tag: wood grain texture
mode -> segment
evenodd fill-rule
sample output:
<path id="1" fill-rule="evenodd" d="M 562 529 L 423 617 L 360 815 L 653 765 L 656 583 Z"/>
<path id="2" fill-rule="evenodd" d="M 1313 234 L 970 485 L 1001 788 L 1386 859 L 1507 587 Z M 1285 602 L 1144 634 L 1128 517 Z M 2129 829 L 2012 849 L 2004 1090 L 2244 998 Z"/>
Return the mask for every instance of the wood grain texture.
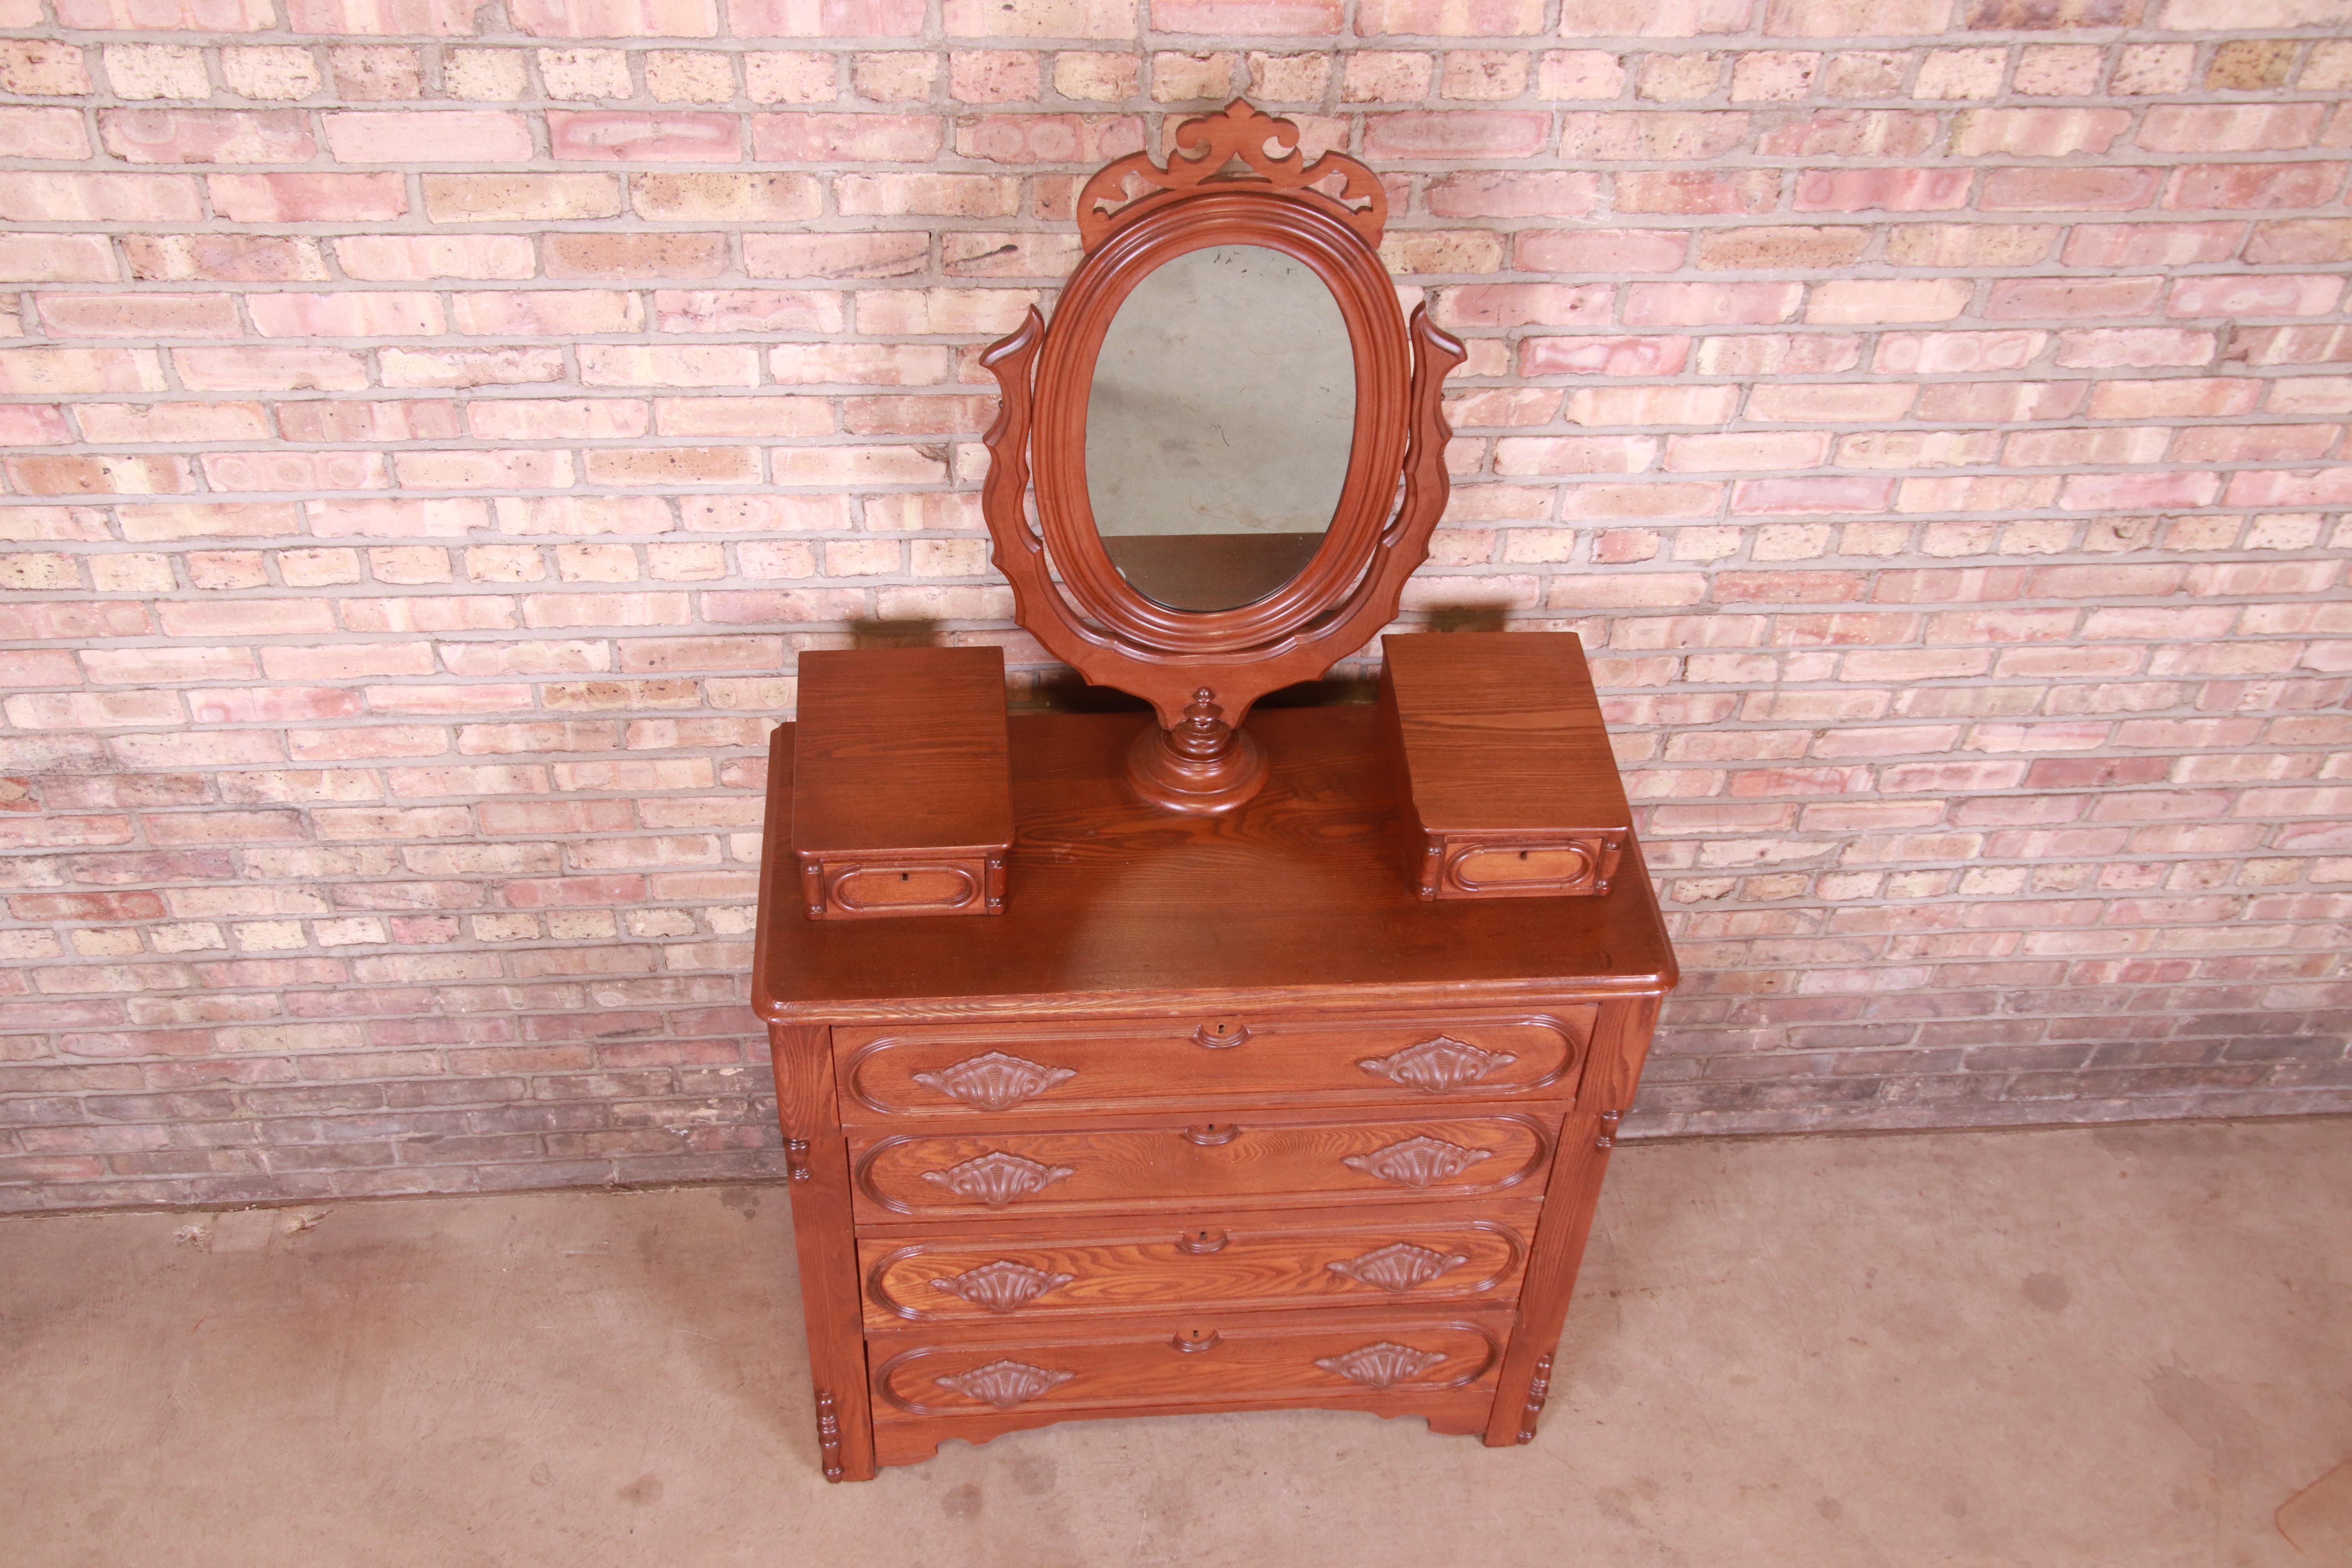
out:
<path id="1" fill-rule="evenodd" d="M 1213 818 L 1172 816 L 1132 799 L 1120 779 L 1121 752 L 1146 721 L 1130 715 L 1024 715 L 1010 721 L 1015 831 L 1004 915 L 989 921 L 767 921 L 754 959 L 753 1006 L 769 1019 L 804 1016 L 836 1023 L 1156 1015 L 1189 1019 L 1240 1009 L 1265 1016 L 1356 1009 L 1538 1005 L 1613 992 L 1664 991 L 1676 973 L 1648 880 L 1629 867 L 1605 898 L 1422 902 L 1396 872 L 1400 832 L 1371 707 L 1267 710 L 1252 720 L 1274 763 L 1265 791 L 1237 811 Z M 770 878 L 764 897 L 792 896 Z M 771 788 L 792 789 L 787 768 Z"/>
<path id="2" fill-rule="evenodd" d="M 1456 1393 L 1181 1390 L 1076 1407 L 1056 1383 L 1013 1407 L 926 1417 L 837 1394 L 845 1458 L 863 1440 L 875 1463 L 913 1463 L 950 1433 L 977 1439 L 1063 1419 L 1284 1405 L 1424 1415 L 1433 1429 L 1520 1441 L 1572 1287 L 1606 1155 L 1598 1142 L 1630 1099 L 1672 963 L 1638 854 L 1606 897 L 1423 905 L 1395 873 L 1397 830 L 1371 710 L 1272 710 L 1258 717 L 1285 744 L 1266 794 L 1223 820 L 1165 816 L 1129 799 L 1112 770 L 1133 719 L 1016 720 L 1011 732 L 1023 896 L 1003 921 L 821 925 L 764 918 L 755 956 L 755 994 L 773 1016 L 841 1026 L 773 1030 L 786 1121 L 819 1134 L 802 1152 L 823 1205 L 796 1201 L 814 1345 L 835 1366 L 879 1364 L 883 1342 L 912 1326 L 864 1289 L 880 1261 L 908 1247 L 886 1296 L 932 1289 L 925 1342 L 937 1349 L 1071 1326 L 1117 1340 L 1168 1310 L 1187 1313 L 1169 1332 L 1230 1335 L 1236 1321 L 1381 1317 L 1463 1279 L 1468 1261 L 1411 1282 L 1397 1303 L 1304 1292 L 1306 1265 L 1362 1260 L 1400 1279 L 1435 1266 L 1379 1248 L 1426 1243 L 1437 1261 L 1473 1255 L 1468 1242 L 1399 1225 L 1454 1226 L 1502 1206 L 1539 1215 L 1517 1278 L 1461 1303 L 1515 1301 L 1519 1313 L 1495 1371 Z M 1549 1152 L 1559 1101 L 1402 1097 L 1393 1110 L 1302 1110 L 1311 1094 L 1269 1094 L 1265 1106 L 1236 1105 L 1227 1068 L 1128 1068 L 1118 1053 L 1244 1062 L 1255 1042 L 1449 1020 L 1569 1017 L 1582 1041 L 1566 1146 Z M 924 1114 L 853 1108 L 860 1156 L 885 1151 L 892 1184 L 929 1206 L 901 1214 L 862 1196 L 839 1202 L 814 1177 L 849 1164 L 837 1116 L 854 1098 L 835 1067 L 892 1038 L 924 1041 L 951 1059 L 897 1069 L 886 1102 L 982 1056 L 1018 1055 L 1032 1067 L 965 1087 L 1008 1108 L 992 1113 L 950 1094 Z M 1477 1197 L 1496 1154 L 1407 1192 L 1352 1166 L 1375 1126 L 1405 1142 L 1540 1112 L 1544 1149 L 1499 1197 Z M 1086 1073 L 1130 1071 L 1140 1100 L 1109 1111 L 1051 1100 Z M 993 1155 L 1011 1163 L 995 1208 L 925 1178 Z M 1372 1232 L 1375 1242 L 1345 1260 L 1245 1238 L 1318 1229 Z M 793 896 L 771 853 L 763 871 L 763 906 Z M 1312 1151 L 1320 1186 L 1307 1194 L 1286 1173 Z M 793 787 L 788 762 L 772 775 L 772 823 Z M 1052 1052 L 1097 1041 L 1081 1070 Z M 929 1286 L 975 1272 L 965 1296 Z M 1126 1303 L 1153 1288 L 1170 1293 L 1162 1307 Z M 1491 1035 L 1477 1048 L 1522 1052 Z M 1003 1316 L 972 1297 L 1013 1301 Z"/>
<path id="3" fill-rule="evenodd" d="M 1273 710 L 1260 715 L 1276 763 L 1262 795 L 1223 818 L 1170 816 L 1129 797 L 1116 771 L 1137 721 L 1114 716 L 1030 718 L 1012 724 L 1014 909 L 997 921 L 814 922 L 790 917 L 795 890 L 780 835 L 793 790 L 789 727 L 779 734 L 754 964 L 754 997 L 772 1021 L 826 1474 L 852 1479 L 929 1456 L 949 1434 L 978 1439 L 1066 1418 L 1294 1406 L 1423 1415 L 1433 1429 L 1516 1443 L 1534 1429 L 1618 1114 L 1630 1099 L 1673 961 L 1631 837 L 1624 874 L 1601 897 L 1422 903 L 1395 869 L 1402 837 L 1371 709 Z"/>
<path id="4" fill-rule="evenodd" d="M 1633 1096 L 1660 1005 L 1657 997 L 1617 998 L 1604 1006 L 1595 1037 L 1595 1066 L 1577 1110 L 1565 1120 L 1546 1205 L 1522 1287 L 1520 1326 L 1500 1375 L 1497 1397 L 1485 1441 L 1491 1447 L 1530 1441 L 1545 1394 L 1534 1385 L 1549 1380 L 1549 1367 L 1570 1303 L 1619 1122 Z"/>
<path id="5" fill-rule="evenodd" d="M 871 1479 L 875 1465 L 870 1401 L 866 1393 L 867 1361 L 856 1289 L 856 1263 L 850 1200 L 848 1152 L 838 1133 L 808 1140 L 805 1178 L 788 1180 L 813 1384 L 820 1401 L 820 1436 L 831 1439 L 825 1443 L 827 1479 Z M 826 1433 L 821 1417 L 832 1415 L 832 1430 Z M 821 1404 L 830 1394 L 829 1409 Z"/>
<path id="6" fill-rule="evenodd" d="M 1525 1440 L 1520 1432 L 1533 1428 L 1525 1416 L 1532 1399 L 1530 1391 L 1540 1363 L 1556 1352 L 1605 1173 L 1609 1149 L 1601 1145 L 1601 1123 L 1600 1117 L 1579 1113 L 1569 1118 L 1554 1177 L 1555 1192 L 1540 1225 L 1522 1289 L 1519 1330 L 1505 1366 L 1486 1440 L 1489 1446 L 1509 1446 Z"/>
<path id="7" fill-rule="evenodd" d="M 1387 635 L 1377 704 L 1405 829 L 1400 846 L 1407 879 L 1423 897 L 1435 899 L 1523 898 L 1600 895 L 1608 892 L 1631 837 L 1632 819 L 1580 641 L 1570 633 L 1456 633 Z"/>
<path id="8" fill-rule="evenodd" d="M 989 647 L 808 650 L 800 655 L 791 844 L 802 852 L 883 851 L 1009 843 L 1013 813 L 1004 784 L 1006 759 L 1004 668 L 1002 648 Z"/>
<path id="9" fill-rule="evenodd" d="M 852 1125 L 916 1117 L 1004 1123 L 1076 1112 L 1144 1110 L 1164 1106 L 1174 1085 L 1193 1108 L 1339 1103 L 1414 1105 L 1466 1098 L 1571 1098 L 1597 1008 L 1587 1005 L 1542 1014 L 1445 1014 L 1425 1018 L 1268 1018 L 1238 1012 L 1194 1022 L 846 1027 L 835 1030 L 842 1115 Z"/>
<path id="10" fill-rule="evenodd" d="M 1288 1404 L 1301 1395 L 1363 1394 L 1391 1397 L 1460 1391 L 1490 1381 L 1509 1331 L 1508 1314 L 1433 1318 L 1300 1313 L 1271 1319 L 1170 1318 L 1061 1328 L 1061 1331 L 949 1340 L 905 1332 L 875 1335 L 873 1384 L 877 1411 L 920 1416 L 956 1416 L 1028 1407 L 1034 1412 L 1202 1401 Z M 984 1368 L 1006 1367 L 994 1389 L 957 1385 Z M 1402 1355 L 1362 1355 L 1393 1346 Z"/>
<path id="11" fill-rule="evenodd" d="M 799 710 L 793 738 L 794 786 L 789 829 L 806 914 L 812 919 L 866 919 L 940 914 L 992 914 L 1003 908 L 1003 872 L 1013 829 L 1007 778 L 1003 658 L 996 647 L 805 651 L 798 664 Z"/>
<path id="12" fill-rule="evenodd" d="M 1392 702 L 1412 781 L 1412 802 L 1428 827 L 1453 830 L 1629 829 L 1631 816 L 1580 639 L 1574 633 L 1395 633 L 1382 637 L 1382 684 Z"/>
<path id="13" fill-rule="evenodd" d="M 907 1237 L 869 1232 L 859 1240 L 867 1329 L 881 1331 L 911 1321 L 986 1323 L 1003 1318 L 1285 1307 L 1388 1306 L 1401 1301 L 1508 1305 L 1514 1299 L 1539 1207 L 1528 1203 L 1488 1203 L 1477 1212 L 1434 1218 L 1405 1209 L 1378 1221 L 1334 1221 L 1328 1215 L 1187 1215 L 1149 1230 L 1124 1223 L 1072 1226 L 1052 1237 L 974 1233 L 971 1227 Z M 1025 1270 L 994 1299 L 964 1280 L 969 1273 L 1003 1263 Z"/>
<path id="14" fill-rule="evenodd" d="M 1394 1202 L 1418 1194 L 1461 1196 L 1540 1191 L 1553 1145 L 1551 1128 L 1532 1115 L 1518 1114 L 1336 1122 L 1275 1118 L 1232 1122 L 1171 1122 L 1146 1128 L 1065 1131 L 1019 1131 L 854 1140 L 856 1202 L 861 1217 L 879 1221 L 903 1215 L 978 1218 L 1008 1209 L 1077 1214 L 1179 1214 L 1202 1205 L 1257 1205 Z M 993 1187 L 957 1179 L 971 1163 L 1001 1156 L 1041 1173 Z"/>

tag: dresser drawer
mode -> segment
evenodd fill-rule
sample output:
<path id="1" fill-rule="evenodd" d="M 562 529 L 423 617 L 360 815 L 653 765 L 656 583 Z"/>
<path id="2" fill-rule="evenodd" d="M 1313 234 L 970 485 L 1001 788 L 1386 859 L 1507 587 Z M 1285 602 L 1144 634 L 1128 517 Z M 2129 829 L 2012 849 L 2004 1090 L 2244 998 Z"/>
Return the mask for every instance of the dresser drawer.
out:
<path id="1" fill-rule="evenodd" d="M 1413 1018 L 1263 1019 L 1238 1015 L 1149 1022 L 835 1028 L 833 1034 L 843 1120 L 854 1123 L 901 1117 L 990 1118 L 1022 1112 L 1081 1112 L 1154 1110 L 1174 1103 L 1209 1108 L 1260 1101 L 1425 1104 L 1449 1098 L 1572 1097 L 1598 1008 L 1582 1005 L 1549 1010 Z"/>
<path id="2" fill-rule="evenodd" d="M 1373 1305 L 1429 1302 L 1506 1305 L 1515 1299 L 1539 1205 L 1490 1204 L 1483 1212 L 1434 1218 L 1425 1212 L 1334 1223 L 1328 1215 L 1187 1216 L 1155 1227 L 1097 1224 L 1062 1227 L 1052 1237 L 952 1233 L 916 1239 L 866 1236 L 859 1246 L 866 1322 L 877 1331 L 907 1321 L 980 1322 L 1086 1312 Z"/>
<path id="3" fill-rule="evenodd" d="M 1507 1314 L 1490 1317 L 1233 1322 L 1177 1319 L 1048 1337 L 1006 1336 L 933 1342 L 912 1334 L 877 1339 L 870 1344 L 877 1416 L 935 1416 L 1189 1404 L 1287 1403 L 1312 1398 L 1444 1394 L 1490 1383 L 1507 1335 Z"/>
<path id="4" fill-rule="evenodd" d="M 1346 1122 L 1265 1120 L 1076 1131 L 997 1131 L 854 1140 L 855 1202 L 860 1219 L 877 1224 L 899 1215 L 977 1218 L 1011 1212 L 1181 1214 L 1211 1205 L 1270 1206 L 1306 1203 L 1390 1203 L 1410 1196 L 1539 1195 L 1557 1122 L 1522 1113 Z"/>

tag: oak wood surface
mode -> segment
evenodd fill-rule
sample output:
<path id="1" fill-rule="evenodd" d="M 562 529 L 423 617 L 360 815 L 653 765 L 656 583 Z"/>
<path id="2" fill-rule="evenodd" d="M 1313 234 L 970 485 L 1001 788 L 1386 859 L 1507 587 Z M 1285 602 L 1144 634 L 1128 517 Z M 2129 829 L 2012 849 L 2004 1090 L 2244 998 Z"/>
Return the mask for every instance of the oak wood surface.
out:
<path id="1" fill-rule="evenodd" d="M 823 1445 L 828 1480 L 870 1479 L 875 1470 L 870 1402 L 866 1394 L 867 1359 L 855 1287 L 856 1265 L 849 1190 L 848 1154 L 843 1140 L 836 1134 L 808 1140 L 800 1163 L 788 1180 L 814 1391 L 820 1408 L 812 1415 L 822 1424 L 828 1415 L 837 1436 Z"/>
<path id="2" fill-rule="evenodd" d="M 1022 1236 L 971 1226 L 933 1230 L 917 1237 L 868 1232 L 860 1240 L 866 1327 L 882 1331 L 912 1321 L 987 1326 L 1008 1319 L 1087 1313 L 1441 1303 L 1507 1304 L 1514 1299 L 1539 1208 L 1535 1203 L 1490 1201 L 1437 1217 L 1406 1209 L 1376 1220 L 1335 1220 L 1328 1214 L 1182 1215 L 1150 1229 L 1127 1219 L 1068 1225 L 1055 1236 Z"/>
<path id="3" fill-rule="evenodd" d="M 1191 1122 L 1125 1130 L 1004 1131 L 851 1140 L 856 1207 L 862 1220 L 904 1215 L 975 1218 L 1010 1210 L 1068 1213 L 1181 1213 L 1205 1204 L 1272 1205 L 1401 1202 L 1421 1194 L 1454 1196 L 1540 1191 L 1553 1146 L 1555 1120 L 1518 1113 L 1331 1122 L 1277 1117 Z"/>
<path id="4" fill-rule="evenodd" d="M 1034 1331 L 948 1341 L 914 1331 L 877 1333 L 872 1342 L 877 1413 L 949 1416 L 1025 1406 L 1039 1411 L 1192 1399 L 1286 1403 L 1297 1394 L 1367 1394 L 1383 1395 L 1459 1390 L 1491 1378 L 1511 1328 L 1508 1313 L 1463 1313 L 1450 1317 L 1402 1318 L 1354 1313 L 1297 1312 L 1275 1317 L 1203 1316 L 1038 1325 Z M 955 1386 L 953 1381 L 1010 1363 L 994 1389 Z"/>
<path id="5" fill-rule="evenodd" d="M 1465 1099 L 1572 1097 L 1596 1008 L 1589 1005 L 1539 1013 L 1482 1014 L 1470 1009 L 1418 1018 L 1254 1019 L 1245 1014 L 1122 1026 L 1089 1023 L 845 1027 L 834 1031 L 843 1119 L 851 1124 L 922 1118 L 1016 1123 L 1080 1112 L 1160 1109 L 1176 1090 L 1191 1106 L 1352 1103 L 1418 1106 Z"/>
<path id="6" fill-rule="evenodd" d="M 1423 1415 L 1433 1428 L 1516 1444 L 1534 1430 L 1617 1120 L 1632 1095 L 1672 965 L 1636 842 L 1604 897 L 1425 904 L 1395 870 L 1402 838 L 1372 709 L 1271 710 L 1260 715 L 1276 768 L 1264 796 L 1223 819 L 1168 816 L 1135 802 L 1116 781 L 1112 760 L 1143 721 L 1120 715 L 1024 718 L 1012 727 L 1014 911 L 996 921 L 812 922 L 799 917 L 784 832 L 794 790 L 790 730 L 781 731 L 772 783 L 754 985 L 771 1024 L 825 1466 L 841 1479 L 926 1457 L 944 1435 L 977 1439 L 1061 1419 L 1282 1405 Z M 1403 1333 L 1475 1328 L 1490 1348 L 1466 1387 L 1430 1385 L 1465 1353 Z M 1314 1364 L 1361 1352 L 1381 1364 L 1443 1355 L 1380 1389 Z M 971 1388 L 1045 1378 L 1008 1409 L 935 1381 L 988 1374 Z M 1384 1180 L 1362 1163 L 1420 1144 L 1397 1168 L 1427 1185 Z M 1371 1073 L 1362 1067 L 1427 1045 L 1445 1058 Z M 1412 1072 L 1469 1079 L 1447 1093 L 1412 1085 Z M 1043 1371 L 987 1373 L 1008 1359 Z"/>
<path id="7" fill-rule="evenodd" d="M 1185 1016 L 1241 1008 L 1295 1014 L 1410 1006 L 1549 1003 L 1580 994 L 1663 991 L 1676 975 L 1650 887 L 1633 855 L 1605 897 L 1422 902 L 1396 871 L 1400 831 L 1370 707 L 1265 710 L 1252 721 L 1272 761 L 1272 776 L 1258 797 L 1222 816 L 1174 816 L 1133 799 L 1120 778 L 1122 752 L 1147 721 L 1134 715 L 1034 715 L 1010 721 L 1013 836 L 1005 912 L 995 920 L 819 921 L 770 918 L 754 953 L 753 1006 L 770 1020 L 803 1016 L 841 1024 L 910 1018 Z M 790 909 L 779 856 L 767 857 L 762 905 Z M 788 725 L 774 742 L 779 757 L 792 745 Z M 774 788 L 792 789 L 788 768 L 776 773 Z"/>
<path id="8" fill-rule="evenodd" d="M 1437 900 L 1606 896 L 1631 845 L 1631 817 L 1579 640 L 1573 634 L 1397 634 L 1386 637 L 1378 696 L 1381 727 L 1403 825 L 1400 866 L 1420 898 Z"/>
<path id="9" fill-rule="evenodd" d="M 1436 832 L 1628 830 L 1633 821 L 1580 640 L 1574 633 L 1391 633 L 1383 637 L 1382 701 L 1393 704 L 1411 784 L 1411 803 L 1423 828 Z"/>
<path id="10" fill-rule="evenodd" d="M 1658 997 L 1616 998 L 1605 1006 L 1596 1033 L 1594 1070 L 1588 1075 L 1578 1107 L 1563 1122 L 1551 1193 L 1527 1269 L 1523 1289 L 1521 1327 L 1500 1374 L 1497 1397 L 1485 1440 L 1493 1447 L 1532 1440 L 1543 1398 L 1528 1398 L 1529 1384 L 1546 1377 L 1564 1323 L 1596 1210 L 1617 1126 L 1632 1100 L 1656 1020 Z"/>
<path id="11" fill-rule="evenodd" d="M 825 855 L 955 850 L 1009 844 L 1013 825 L 1006 778 L 1004 669 L 1002 648 L 988 647 L 804 651 L 800 657 L 791 842 L 796 853 Z"/>

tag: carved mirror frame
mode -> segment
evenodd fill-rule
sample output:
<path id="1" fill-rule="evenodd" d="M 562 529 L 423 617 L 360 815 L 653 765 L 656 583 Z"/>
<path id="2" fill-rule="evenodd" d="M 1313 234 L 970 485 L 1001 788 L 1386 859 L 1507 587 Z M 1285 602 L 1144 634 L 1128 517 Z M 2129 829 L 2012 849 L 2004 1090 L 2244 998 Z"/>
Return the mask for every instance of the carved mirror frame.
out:
<path id="1" fill-rule="evenodd" d="M 982 499 L 998 567 L 1013 584 L 1018 622 L 1085 679 L 1150 700 L 1158 717 L 1128 752 L 1129 779 L 1146 799 L 1179 811 L 1227 810 L 1255 795 L 1268 771 L 1263 749 L 1239 726 L 1266 692 L 1322 675 L 1393 618 L 1404 582 L 1422 563 L 1448 493 L 1440 385 L 1465 352 L 1417 305 L 1408 326 L 1378 248 L 1387 213 L 1386 191 L 1366 164 L 1335 151 L 1308 162 L 1298 152 L 1299 128 L 1236 100 L 1221 113 L 1180 123 L 1164 168 L 1143 152 L 1108 163 L 1083 186 L 1076 213 L 1084 251 L 1048 325 L 1037 310 L 982 357 L 1003 388 L 1001 413 L 984 440 L 992 459 Z M 1130 584 L 1113 563 L 1094 522 L 1087 479 L 1087 422 L 1097 360 L 1114 315 L 1134 289 L 1157 268 L 1188 252 L 1228 245 L 1264 246 L 1307 266 L 1333 294 L 1349 337 L 1355 376 L 1354 436 L 1338 507 L 1316 552 L 1297 575 L 1265 597 L 1230 610 L 1189 613 L 1159 604 Z"/>

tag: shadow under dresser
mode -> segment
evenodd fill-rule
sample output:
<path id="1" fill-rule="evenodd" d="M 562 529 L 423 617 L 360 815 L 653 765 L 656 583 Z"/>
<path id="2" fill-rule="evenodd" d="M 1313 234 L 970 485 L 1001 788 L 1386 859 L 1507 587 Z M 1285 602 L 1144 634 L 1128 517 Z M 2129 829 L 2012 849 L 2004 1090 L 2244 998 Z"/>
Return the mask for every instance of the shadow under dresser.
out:
<path id="1" fill-rule="evenodd" d="M 947 1436 L 976 1440 L 1065 1419 L 1309 1406 L 1424 1416 L 1433 1429 L 1504 1445 L 1531 1440 L 1618 1118 L 1631 1100 L 1674 961 L 1636 843 L 1603 897 L 1424 902 L 1400 872 L 1400 826 L 1371 707 L 1265 709 L 1253 721 L 1273 768 L 1259 795 L 1225 815 L 1173 815 L 1135 799 L 1121 776 L 1136 714 L 1015 717 L 1008 729 L 1015 833 L 1001 917 L 835 922 L 803 918 L 789 850 L 791 729 L 779 730 L 772 754 L 752 999 L 772 1034 L 825 1475 L 848 1480 L 929 1457 Z"/>

